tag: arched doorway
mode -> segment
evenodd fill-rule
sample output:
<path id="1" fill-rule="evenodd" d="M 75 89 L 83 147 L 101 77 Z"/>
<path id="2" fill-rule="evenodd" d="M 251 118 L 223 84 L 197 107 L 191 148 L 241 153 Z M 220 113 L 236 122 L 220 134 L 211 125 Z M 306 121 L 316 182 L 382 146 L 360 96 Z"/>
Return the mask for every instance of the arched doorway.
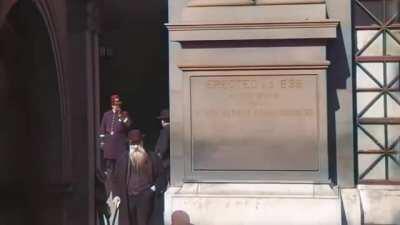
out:
<path id="1" fill-rule="evenodd" d="M 49 224 L 62 224 L 63 213 L 62 208 L 62 199 L 51 185 L 60 183 L 62 168 L 62 133 L 61 110 L 56 65 L 46 24 L 35 5 L 32 1 L 19 1 L 8 14 L 5 23 L 0 29 L 0 102 L 2 107 L 0 121 L 1 125 L 0 130 L 1 134 L 0 147 L 4 156 L 0 157 L 0 185 L 2 204 L 0 211 L 0 218 L 5 225 L 36 224 L 44 225 Z"/>

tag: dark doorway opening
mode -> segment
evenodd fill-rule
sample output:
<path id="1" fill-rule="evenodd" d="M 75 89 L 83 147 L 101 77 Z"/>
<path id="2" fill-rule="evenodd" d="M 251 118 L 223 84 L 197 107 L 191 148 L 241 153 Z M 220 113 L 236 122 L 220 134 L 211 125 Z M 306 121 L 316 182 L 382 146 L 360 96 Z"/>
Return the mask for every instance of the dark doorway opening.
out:
<path id="1" fill-rule="evenodd" d="M 168 108 L 169 104 L 168 69 L 168 33 L 164 24 L 167 22 L 168 13 L 167 0 L 161 0 L 146 2 L 138 2 L 127 0 L 118 0 L 114 1 L 104 1 L 102 17 L 102 21 L 100 40 L 100 51 L 101 55 L 100 62 L 100 92 L 101 112 L 103 113 L 110 108 L 109 96 L 114 93 L 119 93 L 123 102 L 123 108 L 129 112 L 132 116 L 134 121 L 135 127 L 139 128 L 146 134 L 144 142 L 147 149 L 152 151 L 158 136 L 160 128 L 160 122 L 155 118 L 159 115 L 161 108 Z"/>
<path id="2" fill-rule="evenodd" d="M 162 0 L 139 2 L 128 0 L 116 0 L 112 1 L 103 1 L 101 13 L 102 23 L 99 37 L 100 67 L 100 109 L 101 115 L 110 109 L 110 95 L 119 94 L 122 101 L 122 110 L 127 110 L 134 122 L 130 129 L 138 128 L 145 134 L 144 141 L 144 146 L 147 151 L 153 151 L 162 126 L 157 118 L 163 108 L 169 108 L 168 59 L 168 33 L 164 24 L 167 23 L 168 13 L 168 0 Z M 152 219 L 158 221 L 162 221 L 162 210 L 155 210 Z M 97 155 L 96 159 L 101 161 L 104 169 L 103 152 L 100 152 L 101 156 Z"/>
<path id="3" fill-rule="evenodd" d="M 51 43 L 45 23 L 40 13 L 32 1 L 19 1 L 9 13 L 4 24 L 0 29 L 0 102 L 1 106 L 0 115 L 0 147 L 1 151 L 0 164 L 0 220 L 2 224 L 13 225 L 34 224 L 47 225 L 62 224 L 62 201 L 54 192 L 52 185 L 58 183 L 61 176 L 62 160 L 62 136 L 61 113 L 57 74 Z"/>

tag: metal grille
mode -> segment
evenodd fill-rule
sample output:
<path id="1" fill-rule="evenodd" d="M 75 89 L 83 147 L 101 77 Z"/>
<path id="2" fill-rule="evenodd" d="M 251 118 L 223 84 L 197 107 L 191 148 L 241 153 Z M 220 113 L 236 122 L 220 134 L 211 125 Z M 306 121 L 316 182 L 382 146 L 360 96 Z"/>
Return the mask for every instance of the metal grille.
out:
<path id="1" fill-rule="evenodd" d="M 355 63 L 357 115 L 356 125 L 357 129 L 358 157 L 358 174 L 359 182 L 373 182 L 382 181 L 387 183 L 400 180 L 400 159 L 399 155 L 400 131 L 400 96 L 399 87 L 400 55 L 400 34 L 399 11 L 399 0 L 354 0 Z"/>

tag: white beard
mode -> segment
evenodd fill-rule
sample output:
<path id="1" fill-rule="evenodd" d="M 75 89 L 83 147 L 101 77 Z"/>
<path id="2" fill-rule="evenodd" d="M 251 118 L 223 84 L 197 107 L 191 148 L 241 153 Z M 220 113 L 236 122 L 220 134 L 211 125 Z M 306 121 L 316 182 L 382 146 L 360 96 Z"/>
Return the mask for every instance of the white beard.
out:
<path id="1" fill-rule="evenodd" d="M 131 163 L 132 166 L 134 166 L 135 171 L 139 173 L 143 172 L 144 166 L 148 158 L 148 155 L 145 149 L 140 145 L 130 145 L 130 149 L 129 156 Z"/>

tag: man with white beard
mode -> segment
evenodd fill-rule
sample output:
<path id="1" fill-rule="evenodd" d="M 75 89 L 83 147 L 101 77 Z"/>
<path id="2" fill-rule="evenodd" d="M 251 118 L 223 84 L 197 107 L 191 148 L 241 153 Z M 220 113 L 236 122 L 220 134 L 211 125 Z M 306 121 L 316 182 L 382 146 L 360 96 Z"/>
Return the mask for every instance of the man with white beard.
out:
<path id="1" fill-rule="evenodd" d="M 143 146 L 143 136 L 140 130 L 136 129 L 128 132 L 129 146 L 129 152 L 124 153 L 118 160 L 116 164 L 115 169 L 112 175 L 113 191 L 115 191 L 114 196 L 116 196 L 113 201 L 116 202 L 120 202 L 119 214 L 119 225 L 148 225 L 152 211 L 154 194 L 157 188 L 156 185 L 161 172 L 162 172 L 161 163 L 158 157 L 154 154 L 146 151 Z"/>

